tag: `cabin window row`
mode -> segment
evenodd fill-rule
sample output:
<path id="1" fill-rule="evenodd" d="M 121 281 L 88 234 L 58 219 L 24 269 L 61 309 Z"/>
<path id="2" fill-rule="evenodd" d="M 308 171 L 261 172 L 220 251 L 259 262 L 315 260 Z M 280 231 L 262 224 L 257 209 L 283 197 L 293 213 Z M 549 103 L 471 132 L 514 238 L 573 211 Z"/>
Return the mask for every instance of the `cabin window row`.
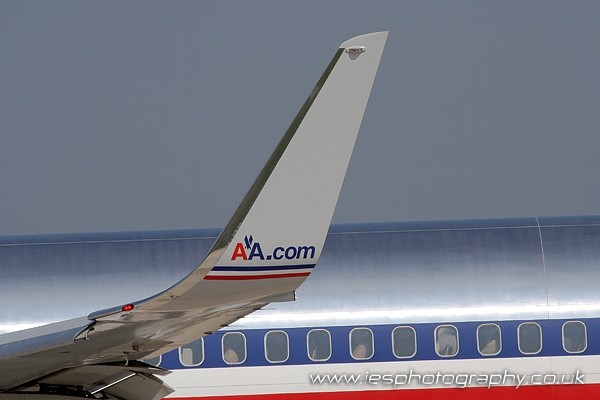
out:
<path id="1" fill-rule="evenodd" d="M 499 354 L 502 349 L 502 339 L 501 328 L 494 323 L 478 325 L 476 336 L 477 338 L 477 348 L 480 354 L 484 356 L 494 356 Z M 563 348 L 567 353 L 574 354 L 580 353 L 586 350 L 587 346 L 587 333 L 585 324 L 579 321 L 570 321 L 563 324 L 562 329 L 562 342 Z M 517 329 L 517 342 L 519 351 L 523 354 L 531 355 L 539 353 L 542 349 L 542 329 L 540 325 L 534 322 L 526 322 L 519 325 Z M 436 353 L 442 357 L 448 357 L 457 356 L 459 349 L 459 333 L 456 327 L 452 325 L 443 325 L 437 327 L 435 331 Z M 398 353 L 394 348 L 394 354 L 400 358 Z"/>
<path id="2" fill-rule="evenodd" d="M 491 323 L 478 325 L 476 333 L 477 349 L 482 356 L 496 356 L 502 351 L 502 332 L 498 325 Z M 289 338 L 286 332 L 279 330 L 266 332 L 264 339 L 264 356 L 269 363 L 284 363 L 289 357 Z M 306 341 L 307 355 L 313 361 L 319 362 L 326 361 L 331 357 L 332 351 L 331 333 L 325 329 L 314 329 L 307 333 Z M 245 334 L 238 332 L 228 332 L 223 335 L 221 342 L 222 357 L 224 362 L 231 365 L 241 364 L 245 362 L 247 355 Z M 567 353 L 576 354 L 585 351 L 587 347 L 587 333 L 585 324 L 579 321 L 569 321 L 562 325 L 562 347 Z M 398 326 L 392 330 L 392 349 L 394 356 L 400 359 L 415 357 L 417 350 L 417 340 L 414 328 L 407 326 Z M 374 337 L 371 329 L 362 327 L 351 330 L 349 336 L 349 353 L 355 360 L 369 360 L 374 354 Z M 524 322 L 517 327 L 518 348 L 521 353 L 530 355 L 539 353 L 542 349 L 542 330 L 540 325 L 534 322 Z M 436 326 L 434 334 L 436 353 L 442 357 L 453 357 L 459 353 L 459 330 L 452 324 Z M 179 358 L 182 365 L 191 367 L 200 365 L 204 360 L 204 341 L 200 339 L 179 348 Z M 160 357 L 146 362 L 157 365 L 160 361 Z"/>

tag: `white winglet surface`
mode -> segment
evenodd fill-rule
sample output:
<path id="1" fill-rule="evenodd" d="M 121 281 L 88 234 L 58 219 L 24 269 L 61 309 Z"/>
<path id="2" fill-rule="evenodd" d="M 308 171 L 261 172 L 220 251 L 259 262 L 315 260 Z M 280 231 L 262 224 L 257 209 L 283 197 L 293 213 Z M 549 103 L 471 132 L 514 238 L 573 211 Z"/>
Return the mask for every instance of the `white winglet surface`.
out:
<path id="1" fill-rule="evenodd" d="M 387 31 L 357 37 L 343 43 L 264 167 L 202 263 L 186 277 L 165 291 L 147 299 L 91 314 L 87 317 L 96 322 L 87 337 L 116 337 L 115 329 L 122 338 L 132 334 L 136 341 L 115 347 L 111 351 L 122 352 L 132 348 L 158 355 L 229 324 L 270 302 L 294 300 L 294 292 L 315 267 L 323 246 L 387 37 Z M 142 357 L 131 353 L 132 358 Z"/>
<path id="2" fill-rule="evenodd" d="M 318 259 L 327 233 L 366 106 L 387 37 L 387 32 L 380 32 L 361 36 L 351 39 L 342 44 L 335 64 L 268 179 L 216 266 L 208 275 L 207 279 L 231 279 L 258 276 L 297 276 L 308 273 Z"/>

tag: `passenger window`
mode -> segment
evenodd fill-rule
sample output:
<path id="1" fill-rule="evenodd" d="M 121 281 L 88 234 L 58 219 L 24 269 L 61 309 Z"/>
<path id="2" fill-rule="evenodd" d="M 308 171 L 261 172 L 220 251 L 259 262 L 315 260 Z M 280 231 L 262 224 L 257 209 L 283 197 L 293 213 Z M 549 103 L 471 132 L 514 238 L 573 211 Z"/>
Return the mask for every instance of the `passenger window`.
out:
<path id="1" fill-rule="evenodd" d="M 331 338 L 330 334 L 327 330 L 319 329 L 309 331 L 307 338 L 307 346 L 308 356 L 311 360 L 316 361 L 324 361 L 328 360 L 331 356 Z"/>
<path id="2" fill-rule="evenodd" d="M 542 348 L 542 336 L 541 327 L 536 323 L 531 322 L 527 323 L 522 323 L 518 328 L 518 346 L 521 353 L 526 354 L 536 354 L 540 352 Z"/>
<path id="3" fill-rule="evenodd" d="M 157 357 L 146 359 L 142 359 L 141 361 L 154 366 L 158 367 L 160 364 L 162 360 L 162 356 L 157 356 Z"/>
<path id="4" fill-rule="evenodd" d="M 393 351 L 394 355 L 398 358 L 409 358 L 413 357 L 416 353 L 416 337 L 415 330 L 411 327 L 396 327 L 392 333 L 392 341 Z"/>
<path id="5" fill-rule="evenodd" d="M 435 331 L 436 351 L 438 355 L 444 357 L 448 357 L 455 356 L 458 352 L 458 332 L 455 326 L 449 325 L 443 325 L 437 327 Z"/>
<path id="6" fill-rule="evenodd" d="M 222 339 L 222 352 L 223 360 L 228 364 L 239 364 L 243 363 L 246 359 L 246 339 L 244 335 L 240 333 L 226 333 Z"/>
<path id="7" fill-rule="evenodd" d="M 571 321 L 565 323 L 562 328 L 563 334 L 563 347 L 566 352 L 571 353 L 580 353 L 586 350 L 587 346 L 587 336 L 586 327 L 584 323 L 577 321 Z"/>
<path id="8" fill-rule="evenodd" d="M 501 350 L 502 345 L 501 340 L 501 331 L 499 326 L 495 324 L 481 324 L 477 329 L 477 338 L 478 350 L 482 355 L 487 356 L 491 356 L 499 354 Z"/>
<path id="9" fill-rule="evenodd" d="M 284 362 L 288 359 L 289 355 L 289 341 L 288 336 L 285 332 L 281 331 L 270 331 L 265 336 L 265 356 L 268 361 L 272 363 L 277 363 Z"/>
<path id="10" fill-rule="evenodd" d="M 370 359 L 373 355 L 373 334 L 371 330 L 367 328 L 355 328 L 350 333 L 350 349 L 351 355 L 354 359 L 361 360 Z"/>
<path id="11" fill-rule="evenodd" d="M 182 365 L 190 367 L 199 365 L 203 362 L 204 358 L 203 339 L 201 338 L 179 348 L 179 358 Z"/>

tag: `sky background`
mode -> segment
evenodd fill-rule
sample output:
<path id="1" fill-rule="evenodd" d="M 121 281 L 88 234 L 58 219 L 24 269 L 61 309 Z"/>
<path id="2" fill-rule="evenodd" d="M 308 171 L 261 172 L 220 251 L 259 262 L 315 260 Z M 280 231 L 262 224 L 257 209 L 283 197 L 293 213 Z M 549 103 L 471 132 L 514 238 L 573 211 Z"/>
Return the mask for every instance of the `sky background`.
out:
<path id="1" fill-rule="evenodd" d="M 561 2 L 539 1 L 465 2 L 215 1 L 193 2 L 46 2 L 0 1 L 0 235 L 214 227 L 223 227 L 341 43 L 356 35 L 388 29 L 390 33 L 333 221 L 356 222 L 600 214 L 600 2 Z"/>

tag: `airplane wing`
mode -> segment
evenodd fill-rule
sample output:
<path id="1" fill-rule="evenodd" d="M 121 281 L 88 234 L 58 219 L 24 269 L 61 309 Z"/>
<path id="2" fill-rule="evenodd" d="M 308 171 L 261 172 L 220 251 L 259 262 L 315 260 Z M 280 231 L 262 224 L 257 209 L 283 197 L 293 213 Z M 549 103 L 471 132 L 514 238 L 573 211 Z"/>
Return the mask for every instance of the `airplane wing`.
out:
<path id="1" fill-rule="evenodd" d="M 8 334 L 0 335 L 0 400 L 12 393 L 19 393 L 19 399 L 39 398 L 39 394 L 53 394 L 57 396 L 102 397 L 112 396 L 129 400 L 160 398 L 172 391 L 155 376 L 169 372 L 138 361 L 165 353 L 215 331 L 272 302 L 295 300 L 295 290 L 307 277 L 315 266 L 321 252 L 387 37 L 387 31 L 355 37 L 342 44 L 264 167 L 202 263 L 176 284 L 155 296 L 93 313 L 80 318 Z"/>

